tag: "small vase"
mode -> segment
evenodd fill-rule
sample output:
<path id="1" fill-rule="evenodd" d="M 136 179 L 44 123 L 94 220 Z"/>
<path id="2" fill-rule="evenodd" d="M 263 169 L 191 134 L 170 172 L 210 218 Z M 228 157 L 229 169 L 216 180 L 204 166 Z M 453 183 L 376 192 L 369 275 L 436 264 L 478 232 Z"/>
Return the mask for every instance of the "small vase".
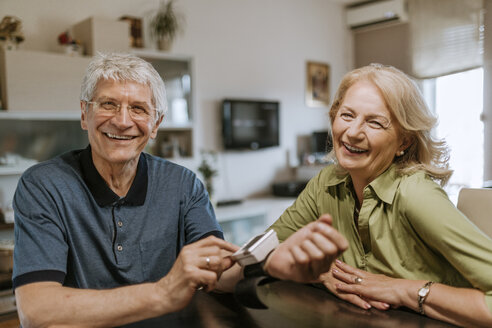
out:
<path id="1" fill-rule="evenodd" d="M 75 44 L 67 44 L 63 45 L 63 52 L 67 55 L 73 57 L 78 57 L 83 56 L 83 48 L 81 45 Z"/>
<path id="2" fill-rule="evenodd" d="M 5 50 L 17 50 L 18 48 L 18 42 L 11 38 L 6 38 L 8 39 L 2 40 L 0 42 L 0 46 Z"/>
<path id="3" fill-rule="evenodd" d="M 157 46 L 158 50 L 164 51 L 168 51 L 171 49 L 172 41 L 171 39 L 167 38 L 162 38 L 157 40 Z"/>

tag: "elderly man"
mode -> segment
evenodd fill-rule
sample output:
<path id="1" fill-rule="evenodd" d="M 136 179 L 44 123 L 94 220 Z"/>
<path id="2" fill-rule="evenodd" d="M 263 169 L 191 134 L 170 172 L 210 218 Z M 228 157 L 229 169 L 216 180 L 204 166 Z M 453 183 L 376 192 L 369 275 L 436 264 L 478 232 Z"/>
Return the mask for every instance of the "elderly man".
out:
<path id="1" fill-rule="evenodd" d="M 239 248 L 223 240 L 223 235 L 203 185 L 191 171 L 165 160 L 142 152 L 150 138 L 155 138 L 166 104 L 163 80 L 150 64 L 135 56 L 122 54 L 101 55 L 95 57 L 87 69 L 81 92 L 81 127 L 88 131 L 89 145 L 86 149 L 72 151 L 30 168 L 21 178 L 14 198 L 15 220 L 15 244 L 13 281 L 21 323 L 25 326 L 75 325 L 108 326 L 120 325 L 176 311 L 186 306 L 197 289 L 230 291 L 243 273 L 229 256 Z M 279 278 L 310 282 L 327 270 L 335 257 L 346 248 L 346 241 L 330 225 L 330 218 L 324 218 L 300 230 L 274 251 L 262 269 Z"/>

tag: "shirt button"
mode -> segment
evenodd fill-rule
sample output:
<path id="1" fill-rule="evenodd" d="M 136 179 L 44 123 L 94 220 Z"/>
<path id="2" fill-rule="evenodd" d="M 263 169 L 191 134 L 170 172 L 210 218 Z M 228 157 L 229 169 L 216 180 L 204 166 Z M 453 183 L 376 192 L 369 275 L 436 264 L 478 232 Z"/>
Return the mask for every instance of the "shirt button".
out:
<path id="1" fill-rule="evenodd" d="M 122 251 L 123 249 L 123 247 L 120 243 L 119 245 L 118 243 L 117 248 L 118 251 Z"/>
<path id="2" fill-rule="evenodd" d="M 123 222 L 122 221 L 118 221 L 117 224 L 120 228 L 121 227 L 123 226 Z"/>

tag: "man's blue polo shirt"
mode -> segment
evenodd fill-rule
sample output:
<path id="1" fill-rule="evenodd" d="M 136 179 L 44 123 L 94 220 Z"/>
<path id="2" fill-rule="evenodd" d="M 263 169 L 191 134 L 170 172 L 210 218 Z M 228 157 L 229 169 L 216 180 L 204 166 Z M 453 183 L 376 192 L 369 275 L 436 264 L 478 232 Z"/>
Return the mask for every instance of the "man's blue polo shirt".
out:
<path id="1" fill-rule="evenodd" d="M 14 198 L 15 222 L 15 240 L 13 282 L 15 288 L 28 283 L 40 281 L 56 281 L 71 287 L 100 289 L 159 280 L 168 273 L 183 246 L 210 235 L 224 238 L 203 185 L 191 171 L 166 160 L 143 153 L 140 156 L 136 176 L 126 197 L 120 198 L 107 185 L 94 167 L 90 147 L 83 150 L 72 151 L 28 169 L 20 179 Z"/>

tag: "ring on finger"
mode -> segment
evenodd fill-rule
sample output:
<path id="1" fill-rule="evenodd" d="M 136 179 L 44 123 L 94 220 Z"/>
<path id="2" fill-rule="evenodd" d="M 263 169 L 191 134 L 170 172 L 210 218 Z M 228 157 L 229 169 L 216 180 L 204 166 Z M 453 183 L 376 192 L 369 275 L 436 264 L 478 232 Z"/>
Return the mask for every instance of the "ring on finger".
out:
<path id="1" fill-rule="evenodd" d="M 357 284 L 361 284 L 363 281 L 363 279 L 357 276 L 354 278 L 354 283 Z"/>
<path id="2" fill-rule="evenodd" d="M 209 257 L 206 257 L 206 262 L 207 268 L 210 268 L 210 263 L 211 261 Z"/>

